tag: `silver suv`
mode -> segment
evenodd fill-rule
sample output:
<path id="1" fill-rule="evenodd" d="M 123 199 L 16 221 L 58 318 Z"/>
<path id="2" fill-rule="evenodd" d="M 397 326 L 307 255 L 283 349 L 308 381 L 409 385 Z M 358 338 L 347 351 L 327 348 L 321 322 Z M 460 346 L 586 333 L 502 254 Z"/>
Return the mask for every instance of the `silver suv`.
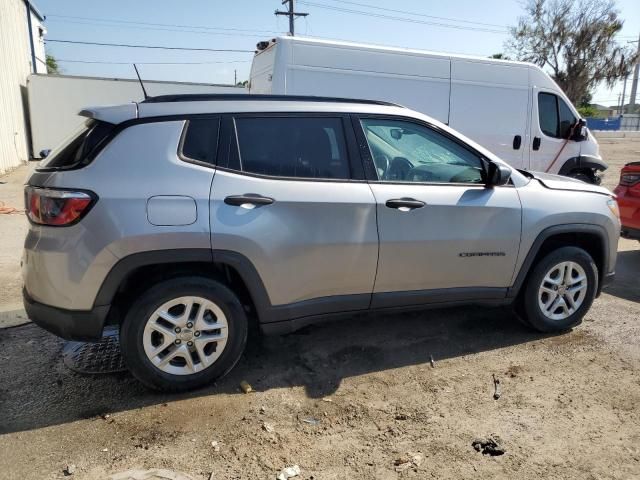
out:
<path id="1" fill-rule="evenodd" d="M 615 199 L 608 190 L 564 177 L 513 170 L 489 151 L 435 120 L 405 108 L 382 102 L 309 97 L 244 95 L 181 95 L 151 98 L 143 102 L 81 111 L 88 119 L 82 130 L 53 152 L 31 176 L 25 189 L 30 228 L 22 261 L 25 309 L 34 322 L 65 339 L 99 340 L 106 325 L 119 325 L 122 353 L 132 373 L 145 384 L 155 389 L 182 390 L 201 386 L 228 372 L 242 355 L 250 329 L 283 334 L 336 314 L 463 304 L 513 305 L 516 314 L 538 331 L 562 331 L 578 325 L 605 284 L 613 278 L 620 227 Z"/>

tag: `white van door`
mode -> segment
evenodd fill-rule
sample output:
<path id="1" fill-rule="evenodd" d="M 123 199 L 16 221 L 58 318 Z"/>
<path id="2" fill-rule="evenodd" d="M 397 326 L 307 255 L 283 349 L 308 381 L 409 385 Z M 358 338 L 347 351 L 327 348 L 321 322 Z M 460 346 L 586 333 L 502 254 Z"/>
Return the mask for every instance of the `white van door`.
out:
<path id="1" fill-rule="evenodd" d="M 531 170 L 557 174 L 567 159 L 580 156 L 580 143 L 570 140 L 566 140 L 572 127 L 577 120 L 575 114 L 564 99 L 552 90 L 537 87 L 533 87 L 533 112 L 531 126 L 531 139 L 529 147 L 531 162 Z"/>
<path id="2" fill-rule="evenodd" d="M 531 106 L 527 66 L 463 59 L 452 59 L 451 68 L 451 92 L 449 125 L 488 149 L 515 168 L 524 169 L 529 168 L 529 151 L 527 147 Z"/>

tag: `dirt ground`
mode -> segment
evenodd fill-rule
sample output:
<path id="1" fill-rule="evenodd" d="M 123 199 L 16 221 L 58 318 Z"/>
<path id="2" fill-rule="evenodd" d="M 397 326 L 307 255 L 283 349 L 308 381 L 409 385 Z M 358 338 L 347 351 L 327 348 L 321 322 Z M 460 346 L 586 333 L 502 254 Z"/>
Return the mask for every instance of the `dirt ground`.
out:
<path id="1" fill-rule="evenodd" d="M 291 335 L 255 342 L 233 372 L 213 387 L 184 395 L 163 395 L 147 391 L 126 373 L 81 376 L 65 367 L 60 357 L 64 342 L 30 324 L 0 330 L 0 479 L 62 479 L 66 464 L 77 466 L 72 478 L 101 480 L 128 469 L 162 468 L 187 473 L 195 479 L 273 479 L 284 466 L 300 465 L 302 479 L 491 478 L 640 479 L 640 243 L 620 240 L 616 283 L 596 301 L 580 327 L 565 335 L 539 335 L 521 326 L 507 310 L 463 308 L 400 315 L 364 316 L 316 326 Z M 0 308 L 10 309 L 19 304 L 19 256 L 26 223 L 20 215 L 0 215 L 0 229 L 6 249 L 0 250 Z M 640 142 L 619 141 L 599 142 L 610 169 L 604 183 L 611 188 L 616 184 L 622 163 L 640 159 Z M 0 200 L 22 207 L 19 186 L 27 171 L 23 169 L 0 180 Z M 474 440 L 497 436 L 506 454 L 499 456 L 482 455 L 471 446 Z M 237 388 L 242 379 L 250 383 L 255 391 L 246 395 Z M 500 381 L 502 396 L 495 401 L 493 375 Z"/>

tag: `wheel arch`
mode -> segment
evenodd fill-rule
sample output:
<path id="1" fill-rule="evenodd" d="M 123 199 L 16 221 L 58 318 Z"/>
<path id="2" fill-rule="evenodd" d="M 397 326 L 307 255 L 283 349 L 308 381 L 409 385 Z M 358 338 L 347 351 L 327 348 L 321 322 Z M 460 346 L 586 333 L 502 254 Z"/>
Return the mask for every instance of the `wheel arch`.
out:
<path id="1" fill-rule="evenodd" d="M 598 271 L 598 283 L 596 293 L 597 297 L 601 292 L 606 267 L 609 263 L 609 241 L 605 229 L 599 225 L 581 224 L 566 224 L 548 227 L 539 234 L 533 243 L 519 270 L 512 287 L 508 289 L 507 298 L 514 298 L 518 296 L 526 282 L 530 273 L 539 260 L 551 251 L 563 246 L 575 246 L 583 249 L 589 253 L 596 264 Z"/>
<path id="2" fill-rule="evenodd" d="M 569 176 L 572 171 L 604 171 L 608 169 L 608 165 L 600 158 L 592 155 L 581 155 L 567 159 L 558 172 L 559 175 Z"/>
<path id="3" fill-rule="evenodd" d="M 107 275 L 101 286 L 94 302 L 94 307 L 109 306 L 110 312 L 106 324 L 117 324 L 121 322 L 124 311 L 140 293 L 157 282 L 178 276 L 199 275 L 219 281 L 232 289 L 246 308 L 250 309 L 259 323 L 270 307 L 268 295 L 257 271 L 249 259 L 236 252 L 195 248 L 197 249 L 180 249 L 156 250 L 132 254 L 120 259 Z"/>

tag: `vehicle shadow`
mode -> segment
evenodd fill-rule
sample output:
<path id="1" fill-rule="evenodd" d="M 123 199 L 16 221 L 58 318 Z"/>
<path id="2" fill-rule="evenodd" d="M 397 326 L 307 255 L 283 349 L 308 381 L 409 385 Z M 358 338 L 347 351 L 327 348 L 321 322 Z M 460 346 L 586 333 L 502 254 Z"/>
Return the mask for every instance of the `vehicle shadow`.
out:
<path id="1" fill-rule="evenodd" d="M 319 398 L 334 393 L 344 378 L 401 367 L 419 365 L 429 369 L 431 356 L 437 362 L 447 359 L 534 341 L 544 337 L 522 326 L 510 311 L 502 309 L 455 308 L 407 314 L 368 315 L 317 325 L 284 337 L 267 337 L 250 345 L 245 356 L 228 376 L 210 387 L 185 394 L 163 394 L 147 390 L 127 373 L 94 375 L 80 375 L 63 366 L 61 355 L 63 341 L 31 324 L 0 331 L 0 433 L 29 430 L 127 410 L 189 398 L 223 394 L 239 394 L 238 383 L 246 379 L 256 391 L 303 385 L 309 398 Z"/>
<path id="2" fill-rule="evenodd" d="M 606 293 L 626 300 L 636 302 L 640 302 L 640 249 L 633 250 L 619 251 L 616 264 L 616 275 L 614 283 L 603 291 Z"/>

